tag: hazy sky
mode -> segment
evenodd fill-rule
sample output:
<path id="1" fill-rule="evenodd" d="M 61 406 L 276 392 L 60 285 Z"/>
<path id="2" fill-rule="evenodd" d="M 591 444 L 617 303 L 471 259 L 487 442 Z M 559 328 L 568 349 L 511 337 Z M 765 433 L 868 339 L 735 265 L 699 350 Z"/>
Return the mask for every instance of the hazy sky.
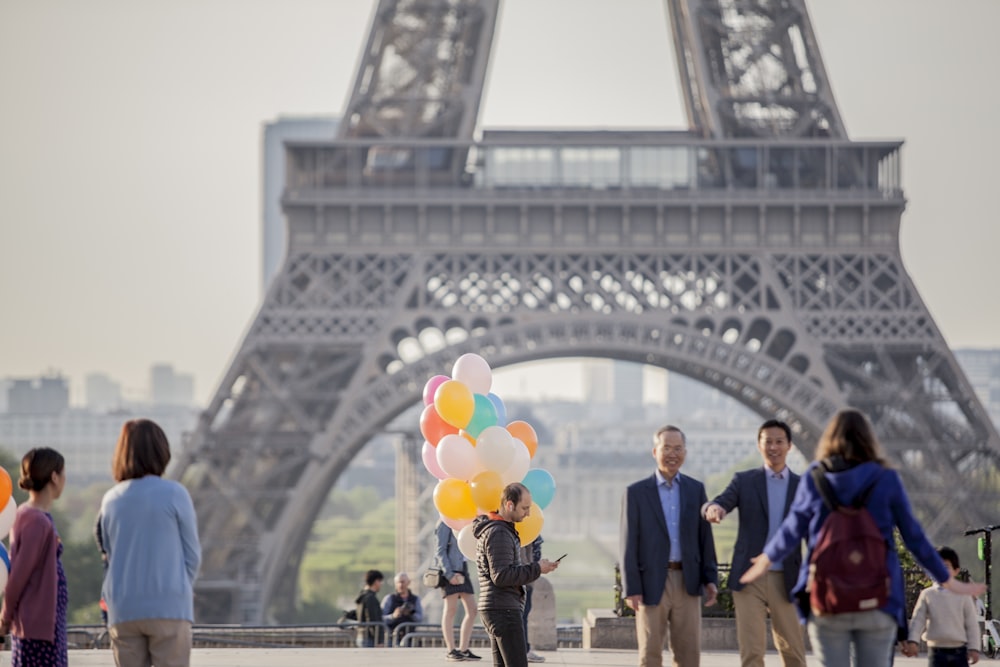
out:
<path id="1" fill-rule="evenodd" d="M 76 400 L 82 400 L 82 377 L 90 371 L 105 371 L 133 392 L 145 389 L 150 364 L 164 361 L 195 375 L 199 400 L 212 395 L 260 301 L 260 152 L 262 124 L 281 115 L 338 114 L 344 105 L 373 3 L 365 0 L 0 0 L 0 377 L 33 376 L 52 369 L 71 376 Z M 995 32 L 1000 16 L 998 0 L 959 0 L 946 6 L 929 0 L 814 0 L 808 5 L 843 118 L 853 139 L 904 139 L 903 178 L 909 202 L 901 230 L 904 262 L 948 342 L 955 347 L 1000 347 L 1000 301 L 994 284 L 1000 231 L 995 214 L 1000 96 L 995 80 Z M 481 117 L 486 126 L 686 127 L 666 16 L 660 0 L 505 0 Z"/>

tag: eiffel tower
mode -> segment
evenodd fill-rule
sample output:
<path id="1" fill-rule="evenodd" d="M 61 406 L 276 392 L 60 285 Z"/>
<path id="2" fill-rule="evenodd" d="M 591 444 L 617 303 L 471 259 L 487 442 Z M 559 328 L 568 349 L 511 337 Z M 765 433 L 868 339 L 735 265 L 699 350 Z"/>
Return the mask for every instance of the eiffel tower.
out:
<path id="1" fill-rule="evenodd" d="M 263 623 L 276 603 L 291 599 L 304 545 L 327 494 L 356 453 L 394 417 L 417 402 L 424 382 L 466 352 L 482 354 L 493 367 L 560 356 L 594 356 L 644 363 L 687 375 L 726 393 L 763 416 L 786 419 L 807 457 L 834 411 L 850 405 L 869 414 L 931 535 L 993 520 L 999 438 L 902 265 L 898 235 L 905 201 L 900 182 L 900 142 L 854 142 L 847 137 L 803 0 L 665 0 L 690 127 L 685 131 L 477 131 L 477 119 L 500 0 L 380 0 L 336 139 L 286 144 L 288 171 L 283 200 L 289 243 L 287 257 L 173 474 L 190 488 L 198 513 L 205 557 L 196 597 L 199 622 Z"/>

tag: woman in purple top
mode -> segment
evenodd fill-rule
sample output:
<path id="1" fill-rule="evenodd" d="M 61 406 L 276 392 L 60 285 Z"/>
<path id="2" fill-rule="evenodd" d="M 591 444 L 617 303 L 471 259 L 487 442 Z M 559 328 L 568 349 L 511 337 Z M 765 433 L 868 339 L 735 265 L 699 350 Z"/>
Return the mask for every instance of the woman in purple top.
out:
<path id="1" fill-rule="evenodd" d="M 812 470 L 822 463 L 827 471 L 825 475 L 839 503 L 850 504 L 860 493 L 875 483 L 865 505 L 888 544 L 886 563 L 891 582 L 888 599 L 880 609 L 823 615 L 811 614 L 807 620 L 811 644 L 821 664 L 827 667 L 854 665 L 862 667 L 881 667 L 890 665 L 898 628 L 905 628 L 903 578 L 893 539 L 893 528 L 898 528 L 906 546 L 933 578 L 954 593 L 979 596 L 986 590 L 983 584 L 960 582 L 952 577 L 916 519 L 898 473 L 888 467 L 868 419 L 860 411 L 848 409 L 835 414 L 821 437 L 816 452 L 816 460 L 802 477 L 787 516 L 777 533 L 770 539 L 752 566 L 739 580 L 746 584 L 765 573 L 773 562 L 782 562 L 806 537 L 808 548 L 793 595 L 805 592 L 811 557 L 819 532 L 829 512 L 812 478 Z"/>
<path id="2" fill-rule="evenodd" d="M 51 448 L 37 448 L 29 451 L 22 459 L 19 487 L 28 491 L 29 500 L 19 507 L 11 530 L 10 573 L 5 587 L 3 606 L 0 612 L 0 634 L 12 633 L 12 652 L 11 663 L 13 667 L 30 667 L 39 666 L 64 667 L 68 665 L 67 624 L 68 584 L 60 560 L 62 545 L 49 510 L 53 501 L 60 497 L 66 482 L 63 456 Z"/>

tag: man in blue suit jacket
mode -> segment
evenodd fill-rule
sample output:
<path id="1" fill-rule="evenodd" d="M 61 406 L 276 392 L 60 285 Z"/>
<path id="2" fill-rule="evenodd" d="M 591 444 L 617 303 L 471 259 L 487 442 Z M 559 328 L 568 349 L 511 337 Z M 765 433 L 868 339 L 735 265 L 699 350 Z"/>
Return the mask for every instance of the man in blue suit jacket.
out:
<path id="1" fill-rule="evenodd" d="M 778 420 L 768 420 L 758 429 L 757 445 L 765 466 L 736 473 L 727 488 L 703 509 L 707 521 L 718 524 L 733 508 L 738 508 L 738 532 L 733 555 L 729 583 L 733 596 L 742 667 L 763 667 L 766 648 L 766 615 L 770 613 L 774 643 L 778 650 L 784 667 L 806 667 L 804 636 L 790 593 L 797 580 L 801 564 L 801 550 L 797 550 L 781 563 L 772 566 L 768 576 L 745 586 L 738 581 L 750 566 L 752 558 L 761 553 L 768 539 L 777 531 L 791 504 L 799 482 L 799 476 L 791 472 L 785 462 L 792 445 L 791 431 L 787 424 Z"/>
<path id="2" fill-rule="evenodd" d="M 626 603 L 635 610 L 640 667 L 661 667 L 663 650 L 668 631 L 674 667 L 697 667 L 700 661 L 701 623 L 701 595 L 706 592 L 706 607 L 714 604 L 717 593 L 717 562 L 711 528 L 700 513 L 707 500 L 704 484 L 678 472 L 686 457 L 686 437 L 677 426 L 665 426 L 655 433 L 653 453 L 658 468 L 652 477 L 634 483 L 627 488 L 622 502 L 621 539 L 622 582 Z"/>

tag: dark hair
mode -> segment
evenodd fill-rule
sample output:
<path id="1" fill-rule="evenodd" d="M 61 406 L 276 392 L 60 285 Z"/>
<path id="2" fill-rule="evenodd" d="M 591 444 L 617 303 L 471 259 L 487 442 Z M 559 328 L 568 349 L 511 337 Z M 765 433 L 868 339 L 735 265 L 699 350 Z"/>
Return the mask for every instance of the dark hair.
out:
<path id="1" fill-rule="evenodd" d="M 525 485 L 519 482 L 513 482 L 504 487 L 501 497 L 501 507 L 505 506 L 507 502 L 513 502 L 515 506 L 521 502 L 522 497 L 525 492 L 531 493 L 530 492 Z"/>
<path id="2" fill-rule="evenodd" d="M 654 435 L 654 444 L 659 444 L 663 435 L 669 432 L 674 432 L 679 433 L 683 444 L 686 444 L 686 437 L 684 433 L 680 428 L 673 425 L 666 425 L 657 430 Z"/>
<path id="3" fill-rule="evenodd" d="M 792 443 L 792 435 L 790 427 L 783 421 L 775 419 L 770 419 L 763 423 L 758 430 L 757 438 L 759 442 L 761 434 L 767 429 L 772 428 L 779 428 L 783 430 L 789 443 Z"/>
<path id="4" fill-rule="evenodd" d="M 873 461 L 885 466 L 886 462 L 881 452 L 881 448 L 870 423 L 863 413 L 854 409 L 845 409 L 836 413 L 827 426 L 817 446 L 815 458 L 819 461 L 838 456 L 848 462 L 860 463 Z"/>
<path id="5" fill-rule="evenodd" d="M 20 477 L 18 485 L 21 489 L 38 492 L 45 488 L 51 481 L 53 473 L 62 473 L 65 465 L 64 457 L 56 450 L 44 447 L 30 449 L 22 458 L 21 462 Z"/>
<path id="6" fill-rule="evenodd" d="M 937 552 L 942 559 L 949 562 L 955 570 L 959 570 L 960 568 L 959 556 L 955 550 L 946 546 L 944 546 L 937 549 Z"/>
<path id="7" fill-rule="evenodd" d="M 366 571 L 365 579 L 366 585 L 369 586 L 373 585 L 376 581 L 380 581 L 384 579 L 384 577 L 381 571 L 375 569 Z"/>
<path id="8" fill-rule="evenodd" d="M 162 476 L 171 458 L 169 443 L 163 430 L 153 421 L 146 419 L 134 419 L 124 423 L 113 455 L 112 468 L 113 479 L 118 482 L 131 479 L 135 479 L 150 475 Z"/>

